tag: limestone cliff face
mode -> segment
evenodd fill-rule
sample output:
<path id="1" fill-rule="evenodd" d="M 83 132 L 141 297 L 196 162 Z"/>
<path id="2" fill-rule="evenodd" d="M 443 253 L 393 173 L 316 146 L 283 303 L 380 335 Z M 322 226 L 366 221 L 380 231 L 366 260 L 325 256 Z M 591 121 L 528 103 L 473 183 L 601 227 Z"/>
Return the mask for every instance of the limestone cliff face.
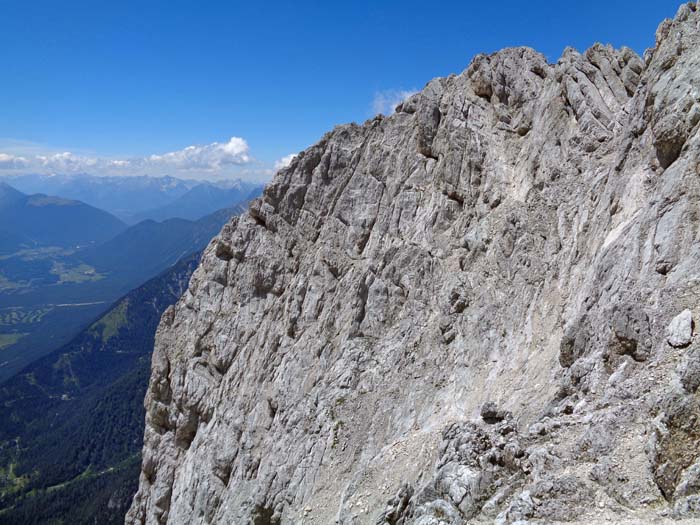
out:
<path id="1" fill-rule="evenodd" d="M 183 298 L 162 317 L 153 359 L 140 486 L 126 523 L 381 524 L 511 523 L 518 520 L 616 522 L 700 515 L 700 344 L 691 319 L 700 317 L 700 8 L 692 2 L 659 28 L 656 47 L 641 58 L 631 51 L 597 45 L 582 54 L 569 49 L 555 65 L 531 49 L 518 48 L 476 58 L 463 74 L 434 80 L 389 116 L 335 128 L 278 174 L 246 216 L 227 225 L 211 243 Z"/>

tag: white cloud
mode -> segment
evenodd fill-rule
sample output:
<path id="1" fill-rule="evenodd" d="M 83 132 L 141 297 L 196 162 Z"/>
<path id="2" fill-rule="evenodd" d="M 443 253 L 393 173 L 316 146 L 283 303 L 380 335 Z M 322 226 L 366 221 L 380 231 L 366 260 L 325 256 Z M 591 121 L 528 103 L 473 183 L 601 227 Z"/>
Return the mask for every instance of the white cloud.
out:
<path id="1" fill-rule="evenodd" d="M 0 169 L 19 169 L 27 167 L 28 163 L 26 158 L 18 156 L 11 155 L 3 153 L 0 153 Z"/>
<path id="2" fill-rule="evenodd" d="M 249 163 L 252 159 L 249 155 L 249 146 L 244 139 L 237 137 L 232 137 L 227 143 L 214 143 L 202 146 L 190 146 L 178 151 L 166 153 L 161 155 L 151 155 L 147 160 L 153 163 L 170 165 L 184 169 L 194 169 L 215 170 L 227 165 L 241 165 Z"/>
<path id="3" fill-rule="evenodd" d="M 398 105 L 417 92 L 416 90 L 395 90 L 393 89 L 376 92 L 373 100 L 372 107 L 374 114 L 383 114 L 387 115 L 393 113 Z"/>
<path id="4" fill-rule="evenodd" d="M 282 157 L 283 158 L 277 160 L 274 165 L 274 171 L 277 171 L 284 168 L 288 167 L 291 163 L 293 159 L 298 155 L 294 154 L 289 154 L 289 155 Z"/>
<path id="5" fill-rule="evenodd" d="M 74 154 L 70 152 L 63 152 L 45 156 L 40 155 L 36 157 L 36 161 L 43 167 L 53 172 L 69 173 L 74 172 L 78 172 L 88 170 L 97 166 L 99 161 L 95 158 L 80 156 Z"/>
<path id="6" fill-rule="evenodd" d="M 9 142 L 0 140 L 0 159 L 0 176 L 5 172 L 15 172 L 20 169 L 28 172 L 49 174 L 53 173 L 66 174 L 89 173 L 95 175 L 146 175 L 159 176 L 170 175 L 185 178 L 204 179 L 238 177 L 254 180 L 266 180 L 273 174 L 271 164 L 256 160 L 251 155 L 248 143 L 241 137 L 231 137 L 228 141 L 189 146 L 180 150 L 140 157 L 111 158 L 82 153 L 78 154 L 67 151 L 58 151 L 39 145 Z M 279 160 L 291 160 L 292 155 Z"/>

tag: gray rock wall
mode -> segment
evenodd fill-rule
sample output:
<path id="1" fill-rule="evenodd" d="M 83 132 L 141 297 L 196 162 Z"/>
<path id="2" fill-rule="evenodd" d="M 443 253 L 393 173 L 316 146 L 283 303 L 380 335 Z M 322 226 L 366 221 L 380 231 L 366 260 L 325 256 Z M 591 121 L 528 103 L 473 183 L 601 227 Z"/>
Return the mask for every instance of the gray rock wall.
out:
<path id="1" fill-rule="evenodd" d="M 153 358 L 140 486 L 126 523 L 341 524 L 449 524 L 530 521 L 630 522 L 700 516 L 700 348 L 692 320 L 700 315 L 700 8 L 691 2 L 658 28 L 656 47 L 640 58 L 633 51 L 596 45 L 583 54 L 569 49 L 555 65 L 530 48 L 515 48 L 476 58 L 464 73 L 432 81 L 389 116 L 335 128 L 283 169 L 241 220 L 228 224 L 209 246 L 185 296 L 162 317 Z M 687 320 L 671 321 L 687 309 L 690 313 L 690 339 Z"/>

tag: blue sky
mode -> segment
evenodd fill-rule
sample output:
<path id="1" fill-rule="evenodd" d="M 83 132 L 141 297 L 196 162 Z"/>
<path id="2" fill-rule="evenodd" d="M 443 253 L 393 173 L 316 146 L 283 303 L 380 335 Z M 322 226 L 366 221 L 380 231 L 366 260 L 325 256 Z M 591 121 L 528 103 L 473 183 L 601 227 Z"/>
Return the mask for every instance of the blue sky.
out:
<path id="1" fill-rule="evenodd" d="M 267 177 L 276 160 L 309 146 L 336 124 L 370 118 L 382 100 L 389 102 L 397 93 L 419 89 L 433 77 L 462 72 L 475 54 L 515 45 L 530 45 L 555 62 L 567 45 L 583 50 L 595 42 L 628 45 L 640 53 L 654 44 L 654 31 L 663 18 L 673 16 L 681 3 L 667 0 L 560 2 L 531 0 L 491 2 L 391 1 L 316 2 L 160 1 L 0 1 L 0 166 L 18 171 L 37 164 L 10 162 L 12 158 L 42 159 L 46 170 L 104 171 L 103 159 L 151 159 L 130 165 L 130 170 L 160 173 L 171 169 L 173 175 L 237 173 L 247 177 Z M 201 172 L 210 155 L 220 162 Z"/>

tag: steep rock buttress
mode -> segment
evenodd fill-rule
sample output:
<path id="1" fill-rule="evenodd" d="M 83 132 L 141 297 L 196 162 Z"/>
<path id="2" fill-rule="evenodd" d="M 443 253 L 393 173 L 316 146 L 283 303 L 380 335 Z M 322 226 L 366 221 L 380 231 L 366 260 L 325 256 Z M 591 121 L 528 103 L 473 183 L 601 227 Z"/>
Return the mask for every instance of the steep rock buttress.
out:
<path id="1" fill-rule="evenodd" d="M 397 108 L 396 114 L 334 129 L 282 170 L 245 216 L 228 224 L 209 246 L 184 298 L 164 314 L 158 333 L 146 403 L 147 419 L 140 486 L 126 523 L 376 524 L 511 523 L 520 520 L 596 522 L 691 516 L 700 514 L 700 348 L 692 322 L 700 313 L 700 8 L 692 2 L 659 27 L 656 47 L 641 58 L 631 51 L 597 45 L 582 54 L 568 49 L 556 65 L 528 47 L 477 57 L 463 74 L 435 80 Z"/>

